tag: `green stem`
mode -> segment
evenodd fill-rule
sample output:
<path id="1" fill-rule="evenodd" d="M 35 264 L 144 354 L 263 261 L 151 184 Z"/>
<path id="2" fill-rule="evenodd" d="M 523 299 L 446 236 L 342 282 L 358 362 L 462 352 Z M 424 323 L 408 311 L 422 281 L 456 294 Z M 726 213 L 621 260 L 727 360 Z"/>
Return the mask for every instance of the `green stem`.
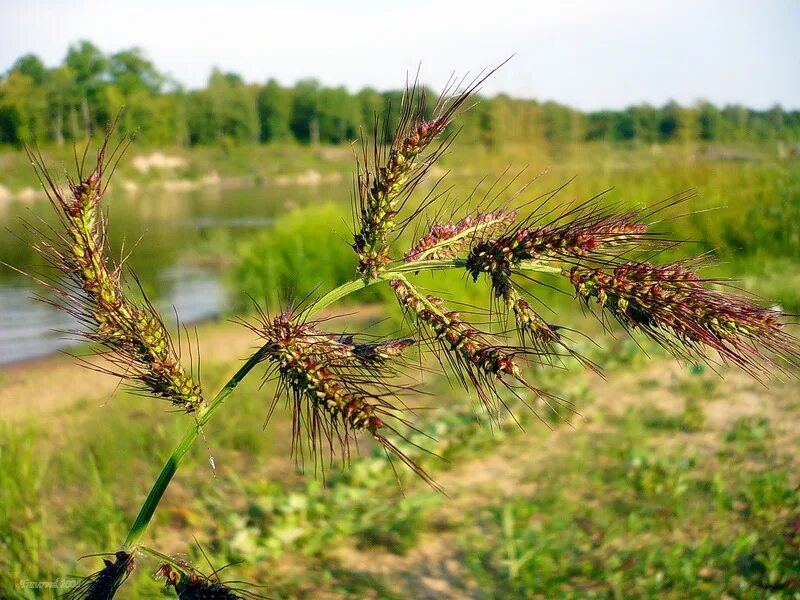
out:
<path id="1" fill-rule="evenodd" d="M 513 266 L 513 270 L 527 270 L 550 274 L 561 274 L 563 270 L 563 267 L 555 266 L 551 264 L 547 264 L 536 260 L 530 260 L 526 261 L 522 261 Z"/>
<path id="2" fill-rule="evenodd" d="M 140 540 L 173 476 L 182 460 L 198 436 L 202 427 L 233 391 L 239 383 L 262 359 L 262 351 L 259 350 L 241 367 L 220 391 L 207 407 L 198 412 L 195 423 L 187 429 L 183 437 L 168 459 L 141 508 L 137 517 L 125 541 L 125 548 L 131 548 Z"/>
<path id="3" fill-rule="evenodd" d="M 393 278 L 395 273 L 414 273 L 422 271 L 427 271 L 465 268 L 467 264 L 466 259 L 441 259 L 439 260 L 424 260 L 416 262 L 407 262 L 392 268 L 392 272 L 383 274 L 380 277 L 387 279 Z M 542 273 L 555 274 L 560 274 L 563 268 L 535 260 L 527 260 L 515 264 L 512 270 L 519 270 L 534 271 Z"/>
<path id="4" fill-rule="evenodd" d="M 186 431 L 166 462 L 138 514 L 125 542 L 126 550 L 136 546 L 146 530 L 161 499 L 183 459 L 201 432 L 202 428 L 242 380 L 263 359 L 263 347 L 253 355 L 231 378 L 208 405 L 197 413 L 195 422 Z M 463 258 L 451 260 L 430 260 L 398 265 L 390 272 L 381 273 L 377 278 L 368 279 L 362 278 L 348 282 L 330 291 L 303 311 L 298 318 L 303 320 L 347 296 L 359 290 L 380 282 L 397 278 L 406 281 L 403 273 L 460 268 L 466 266 Z M 520 265 L 520 268 L 545 272 L 559 272 L 559 269 L 545 265 L 532 263 Z"/>
<path id="5" fill-rule="evenodd" d="M 393 268 L 392 273 L 400 273 L 450 269 L 457 268 L 464 268 L 466 265 L 466 259 L 443 259 L 439 260 L 426 260 L 404 263 Z"/>
<path id="6" fill-rule="evenodd" d="M 337 302 L 343 298 L 359 290 L 363 289 L 379 282 L 391 279 L 393 275 L 392 273 L 382 273 L 376 278 L 360 278 L 341 285 L 327 293 L 319 299 L 314 302 L 298 315 L 298 320 L 303 321 L 319 311 Z"/>
<path id="7" fill-rule="evenodd" d="M 344 284 L 329 292 L 313 303 L 298 316 L 299 320 L 303 320 L 354 292 L 380 282 L 397 278 L 400 273 L 414 273 L 426 271 L 453 269 L 460 269 L 466 267 L 466 259 L 450 259 L 448 260 L 427 260 L 402 264 L 394 266 L 391 271 L 381 273 L 375 278 L 360 278 Z M 530 266 L 523 268 L 549 271 L 549 267 L 540 269 Z"/>
<path id="8" fill-rule="evenodd" d="M 185 563 L 183 563 L 161 552 L 143 544 L 137 546 L 138 550 L 155 558 L 160 562 L 168 565 L 186 575 L 191 575 L 192 573 Z"/>

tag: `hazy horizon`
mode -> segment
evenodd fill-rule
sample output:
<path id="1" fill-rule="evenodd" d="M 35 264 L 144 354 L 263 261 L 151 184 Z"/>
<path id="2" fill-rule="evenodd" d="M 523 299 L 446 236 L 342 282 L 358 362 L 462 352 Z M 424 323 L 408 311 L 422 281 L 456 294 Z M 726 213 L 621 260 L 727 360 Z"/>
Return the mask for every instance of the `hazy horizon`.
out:
<path id="1" fill-rule="evenodd" d="M 344 85 L 351 91 L 369 86 L 384 90 L 399 88 L 407 72 L 415 72 L 421 62 L 421 79 L 438 90 L 451 74 L 477 73 L 515 54 L 513 59 L 481 88 L 487 96 L 502 92 L 518 97 L 552 100 L 584 110 L 615 109 L 642 103 L 662 105 L 671 99 L 688 106 L 703 98 L 717 105 L 740 104 L 759 110 L 779 104 L 786 109 L 800 109 L 800 81 L 793 75 L 800 71 L 800 2 L 676 2 L 666 6 L 648 6 L 626 0 L 612 3 L 568 2 L 562 4 L 497 0 L 485 11 L 478 5 L 453 2 L 427 3 L 416 0 L 391 6 L 360 1 L 337 5 L 335 12 L 318 0 L 301 8 L 245 1 L 223 8 L 211 2 L 176 1 L 164 9 L 153 0 L 132 3 L 92 0 L 72 4 L 59 0 L 43 0 L 0 7 L 0 67 L 4 72 L 24 53 L 38 54 L 49 67 L 61 62 L 69 45 L 86 38 L 106 53 L 139 46 L 158 68 L 189 89 L 204 86 L 213 67 L 240 74 L 246 81 L 262 83 L 271 77 L 288 86 L 310 76 L 330 86 Z"/>

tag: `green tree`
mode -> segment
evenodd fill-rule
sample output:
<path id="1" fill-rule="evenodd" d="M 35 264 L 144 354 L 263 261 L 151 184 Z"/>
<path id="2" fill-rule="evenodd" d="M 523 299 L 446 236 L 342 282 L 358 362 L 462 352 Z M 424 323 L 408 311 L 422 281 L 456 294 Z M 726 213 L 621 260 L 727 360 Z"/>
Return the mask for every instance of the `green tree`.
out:
<path id="1" fill-rule="evenodd" d="M 258 142 L 260 134 L 260 127 L 256 103 L 256 95 L 254 90 L 246 86 L 239 75 L 214 69 L 211 75 L 206 89 L 196 92 L 190 97 L 189 126 L 193 143 L 249 143 Z"/>
<path id="2" fill-rule="evenodd" d="M 283 141 L 292 139 L 291 121 L 292 117 L 293 92 L 291 88 L 284 88 L 275 79 L 270 79 L 257 93 L 257 107 L 260 125 L 260 138 L 261 142 Z"/>
<path id="3" fill-rule="evenodd" d="M 586 140 L 593 141 L 609 140 L 613 139 L 615 123 L 615 115 L 613 111 L 597 111 L 589 114 L 587 121 Z"/>
<path id="4" fill-rule="evenodd" d="M 153 96 L 159 94 L 166 80 L 165 76 L 158 71 L 152 62 L 147 59 L 140 48 L 133 48 L 112 54 L 109 60 L 109 70 L 111 81 L 125 96 L 142 91 Z"/>
<path id="5" fill-rule="evenodd" d="M 401 90 L 391 90 L 381 93 L 384 105 L 383 122 L 383 141 L 387 143 L 391 141 L 391 137 L 390 132 L 396 129 L 400 116 L 400 112 L 404 92 Z"/>
<path id="6" fill-rule="evenodd" d="M 612 119 L 612 125 L 610 133 L 611 137 L 614 141 L 629 141 L 634 139 L 637 134 L 635 114 L 629 109 L 621 112 L 615 112 Z"/>
<path id="7" fill-rule="evenodd" d="M 738 105 L 725 106 L 721 113 L 728 133 L 727 138 L 733 141 L 739 141 L 747 139 L 750 117 L 749 113 L 745 107 Z"/>
<path id="8" fill-rule="evenodd" d="M 682 107 L 672 100 L 662 108 L 659 123 L 659 131 L 661 138 L 665 141 L 675 141 L 683 143 L 690 141 L 697 138 L 697 121 L 693 112 L 689 109 Z"/>
<path id="9" fill-rule="evenodd" d="M 166 95 L 161 93 L 169 79 L 159 71 L 152 62 L 147 59 L 138 47 L 114 53 L 109 60 L 110 82 L 105 87 L 105 105 L 117 110 L 124 105 L 125 109 L 122 115 L 122 125 L 125 131 L 136 131 L 141 142 L 150 145 L 163 145 L 179 143 L 186 138 L 185 113 L 179 104 L 183 98 L 179 94 Z"/>
<path id="10" fill-rule="evenodd" d="M 108 81 L 108 61 L 105 55 L 94 45 L 90 41 L 82 40 L 68 49 L 65 64 L 74 74 L 74 84 L 77 89 L 81 116 L 84 135 L 88 138 L 91 134 L 93 128 L 97 123 L 107 121 L 110 113 L 105 105 L 100 103 L 103 96 L 103 87 Z"/>
<path id="11" fill-rule="evenodd" d="M 324 88 L 319 91 L 319 128 L 321 140 L 330 143 L 342 143 L 354 140 L 358 135 L 358 128 L 361 115 L 358 102 L 347 91 L 343 86 L 336 88 Z"/>
<path id="12" fill-rule="evenodd" d="M 720 111 L 710 103 L 706 101 L 701 101 L 697 110 L 697 116 L 699 135 L 700 139 L 706 141 L 712 141 L 722 139 L 724 135 L 724 122 Z"/>
<path id="13" fill-rule="evenodd" d="M 188 136 L 190 145 L 198 145 L 209 144 L 217 142 L 219 138 L 219 129 L 215 119 L 212 105 L 207 90 L 200 90 L 189 93 L 186 99 L 186 111 L 189 134 Z"/>
<path id="14" fill-rule="evenodd" d="M 46 86 L 47 101 L 50 126 L 50 138 L 61 146 L 64 142 L 66 129 L 65 115 L 69 115 L 77 104 L 76 89 L 74 85 L 74 74 L 68 66 L 62 65 L 49 71 Z M 76 139 L 76 132 L 72 132 L 72 140 Z M 75 121 L 77 129 L 77 119 Z"/>
<path id="15" fill-rule="evenodd" d="M 786 114 L 782 107 L 778 104 L 771 107 L 765 114 L 765 132 L 767 136 L 774 139 L 775 138 L 783 139 L 786 137 L 782 133 L 786 128 Z"/>
<path id="16" fill-rule="evenodd" d="M 47 109 L 47 102 L 45 89 L 41 86 L 37 86 L 30 76 L 12 70 L 0 85 L 0 142 L 17 146 L 33 140 L 43 140 L 46 136 L 45 117 Z"/>
<path id="17" fill-rule="evenodd" d="M 583 129 L 579 113 L 568 107 L 554 102 L 545 102 L 540 108 L 543 134 L 546 139 L 552 142 L 561 143 L 570 142 L 580 138 Z"/>
<path id="18" fill-rule="evenodd" d="M 78 142 L 117 116 L 123 105 L 122 128 L 138 132 L 140 142 L 148 145 L 244 143 L 298 140 L 307 143 L 345 143 L 361 136 L 361 126 L 370 135 L 378 114 L 382 141 L 389 141 L 387 133 L 397 127 L 404 90 L 380 92 L 367 87 L 354 95 L 342 87 L 324 88 L 314 79 L 301 80 L 294 87 L 282 86 L 274 79 L 261 86 L 246 84 L 239 75 L 213 70 L 204 89 L 186 93 L 157 69 L 139 48 L 124 49 L 107 56 L 88 40 L 71 45 L 62 64 L 49 70 L 35 54 L 21 55 L 0 80 L 0 143 L 17 145 L 29 137 L 63 144 L 67 139 Z M 534 100 L 515 99 L 502 94 L 490 99 L 483 98 L 462 117 L 461 135 L 467 142 L 492 147 L 502 144 L 536 144 L 547 141 L 557 144 L 586 140 L 654 142 L 704 140 L 771 140 L 796 141 L 800 136 L 800 111 L 787 111 L 777 105 L 764 112 L 730 105 L 721 110 L 705 101 L 690 109 L 671 102 L 659 109 L 646 105 L 631 106 L 623 111 L 604 110 L 586 114 L 555 102 L 540 104 Z M 426 118 L 430 117 L 437 98 L 435 92 L 425 89 Z"/>
<path id="19" fill-rule="evenodd" d="M 34 85 L 40 86 L 45 84 L 48 76 L 47 68 L 38 56 L 34 54 L 26 54 L 19 58 L 9 70 L 28 76 L 32 81 Z"/>
<path id="20" fill-rule="evenodd" d="M 656 108 L 648 104 L 643 104 L 629 107 L 626 111 L 633 120 L 634 134 L 634 138 L 639 141 L 647 143 L 651 143 L 657 141 L 659 137 L 658 128 L 658 112 Z"/>
<path id="21" fill-rule="evenodd" d="M 5 83 L 6 105 L 6 118 L 10 121 L 6 126 L 8 131 L 16 131 L 9 137 L 16 138 L 13 143 L 17 144 L 35 138 L 39 141 L 47 139 L 48 104 L 47 100 L 49 81 L 49 73 L 43 62 L 35 54 L 26 54 L 18 59 L 11 68 Z"/>
<path id="22" fill-rule="evenodd" d="M 376 117 L 381 118 L 384 116 L 386 109 L 386 104 L 382 95 L 377 91 L 372 88 L 364 88 L 357 93 L 356 98 L 360 110 L 359 125 L 367 134 L 371 134 L 375 121 Z"/>
<path id="23" fill-rule="evenodd" d="M 295 87 L 292 106 L 291 128 L 297 140 L 318 144 L 320 140 L 320 87 L 318 81 L 311 79 L 299 81 Z"/>

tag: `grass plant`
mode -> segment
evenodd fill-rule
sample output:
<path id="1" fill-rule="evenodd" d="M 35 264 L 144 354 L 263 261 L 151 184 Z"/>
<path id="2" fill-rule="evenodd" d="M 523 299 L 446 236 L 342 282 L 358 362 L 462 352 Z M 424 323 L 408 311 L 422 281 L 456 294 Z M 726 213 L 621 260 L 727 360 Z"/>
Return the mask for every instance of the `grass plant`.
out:
<path id="1" fill-rule="evenodd" d="M 61 187 L 38 154 L 31 157 L 60 221 L 59 229 L 41 228 L 39 250 L 55 269 L 34 275 L 49 291 L 48 301 L 78 318 L 84 327 L 75 333 L 93 343 L 102 361 L 89 364 L 121 379 L 138 393 L 162 399 L 187 421 L 185 432 L 164 465 L 123 541 L 102 558 L 101 568 L 67 593 L 71 599 L 112 599 L 138 564 L 154 562 L 156 575 L 180 598 L 243 598 L 256 592 L 222 581 L 218 574 L 150 547 L 146 535 L 164 495 L 194 444 L 212 427 L 212 418 L 234 410 L 227 402 L 241 382 L 257 368 L 277 384 L 274 399 L 265 402 L 267 421 L 282 400 L 289 404 L 293 455 L 324 473 L 336 460 L 348 465 L 358 437 L 372 438 L 394 469 L 409 468 L 438 492 L 441 486 L 427 468 L 428 454 L 437 452 L 436 431 L 419 424 L 412 400 L 425 394 L 419 375 L 438 362 L 454 383 L 477 392 L 480 418 L 496 426 L 517 420 L 516 413 L 527 410 L 547 426 L 570 418 L 573 400 L 545 385 L 547 369 L 575 361 L 598 372 L 600 367 L 576 349 L 576 332 L 567 326 L 550 322 L 534 291 L 556 280 L 573 287 L 576 300 L 594 309 L 605 328 L 611 316 L 633 335 L 642 335 L 679 358 L 698 364 L 733 365 L 760 379 L 777 370 L 791 374 L 800 359 L 797 339 L 786 329 L 792 316 L 731 288 L 726 280 L 700 275 L 708 257 L 661 262 L 662 251 L 681 246 L 661 229 L 664 220 L 681 211 L 691 195 L 683 194 L 635 211 L 604 201 L 602 194 L 579 202 L 561 202 L 562 186 L 532 199 L 525 186 L 505 202 L 492 189 L 481 197 L 454 199 L 435 185 L 417 198 L 418 187 L 453 141 L 453 122 L 483 80 L 478 78 L 452 93 L 445 91 L 431 111 L 425 110 L 425 91 L 415 85 L 407 90 L 391 144 L 381 145 L 380 125 L 359 158 L 352 223 L 353 277 L 330 290 L 299 298 L 276 312 L 259 306 L 256 319 L 241 319 L 257 339 L 258 347 L 214 396 L 202 392 L 197 347 L 185 329 L 173 340 L 155 308 L 137 288 L 135 275 L 125 273 L 124 260 L 115 262 L 107 242 L 104 207 L 108 181 L 126 145 L 112 146 L 110 132 L 90 169 L 76 156 L 76 179 Z M 356 293 L 379 285 L 394 296 L 406 320 L 403 335 L 378 338 L 335 330 L 323 311 Z M 531 534 L 519 522 L 530 515 L 511 506 L 494 515 L 504 541 L 501 558 L 488 554 L 485 562 L 504 573 L 503 594 L 530 575 L 535 553 L 519 544 Z M 634 494 L 679 495 L 686 486 L 680 475 L 686 465 L 656 464 L 636 458 L 627 473 Z M 491 309 L 480 315 L 459 299 L 428 293 L 419 283 L 421 273 L 435 276 L 444 271 L 456 273 L 469 285 L 486 280 Z M 403 547 L 406 542 L 394 532 L 363 526 L 363 536 Z M 395 253 L 396 241 L 416 229 L 417 235 L 403 253 Z M 557 573 L 562 567 L 539 565 L 541 572 Z M 690 414 L 691 429 L 703 420 Z"/>

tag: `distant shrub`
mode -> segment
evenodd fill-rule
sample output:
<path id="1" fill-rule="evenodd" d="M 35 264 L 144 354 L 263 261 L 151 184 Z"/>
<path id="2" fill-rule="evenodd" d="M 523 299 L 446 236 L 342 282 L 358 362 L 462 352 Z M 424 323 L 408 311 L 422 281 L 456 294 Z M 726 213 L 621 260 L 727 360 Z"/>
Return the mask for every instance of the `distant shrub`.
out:
<path id="1" fill-rule="evenodd" d="M 257 301 L 274 307 L 290 298 L 302 299 L 318 289 L 322 283 L 325 287 L 344 284 L 353 278 L 353 251 L 346 242 L 352 235 L 347 226 L 348 215 L 346 210 L 332 203 L 327 203 L 319 206 L 306 207 L 279 218 L 274 225 L 253 239 L 239 246 L 236 254 L 234 275 L 237 289 L 248 294 Z M 383 287 L 375 286 L 362 291 L 356 298 L 361 301 L 374 301 L 388 295 Z M 246 304 L 247 299 L 242 296 L 241 301 Z"/>

